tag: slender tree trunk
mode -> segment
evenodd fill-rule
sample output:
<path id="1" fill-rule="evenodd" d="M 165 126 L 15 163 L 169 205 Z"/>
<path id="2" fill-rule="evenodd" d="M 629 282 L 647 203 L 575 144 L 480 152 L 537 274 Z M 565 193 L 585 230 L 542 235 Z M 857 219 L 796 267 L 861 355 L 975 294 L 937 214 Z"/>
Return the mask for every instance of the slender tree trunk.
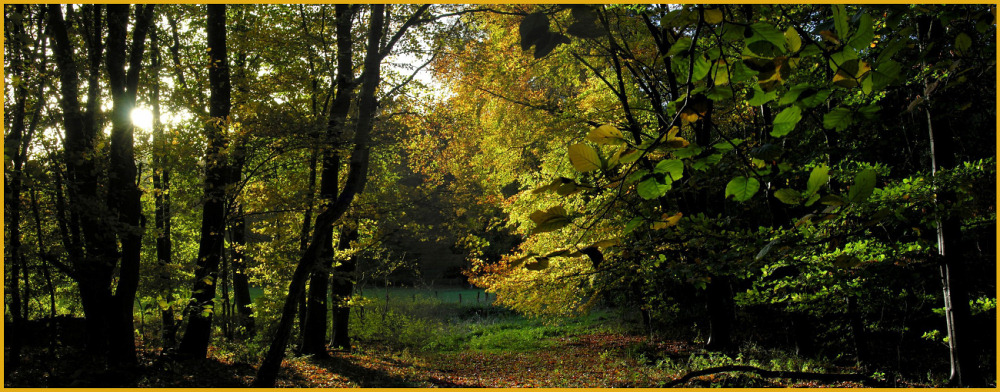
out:
<path id="1" fill-rule="evenodd" d="M 8 285 L 6 292 L 10 293 L 10 302 L 8 308 L 13 320 L 12 328 L 5 335 L 5 340 L 10 346 L 11 365 L 15 366 L 19 363 L 21 350 L 21 331 L 24 321 L 22 306 L 20 282 L 21 258 L 20 207 L 20 191 L 22 180 L 22 168 L 25 158 L 19 154 L 25 128 L 26 104 L 28 94 L 27 85 L 22 82 L 15 91 L 15 102 L 12 115 L 13 119 L 10 130 L 4 141 L 5 156 L 11 157 L 13 161 L 13 169 L 9 172 L 5 171 L 5 189 L 4 200 L 6 216 L 5 225 L 9 232 L 5 261 L 11 264 L 4 269 L 9 272 Z M 23 77 L 24 66 L 21 56 L 23 49 L 17 39 L 10 39 L 10 34 L 23 34 L 24 28 L 18 24 L 11 26 L 10 20 L 5 20 L 9 29 L 5 33 L 9 47 L 7 56 L 11 63 L 9 72 L 16 77 Z M 23 15 L 25 11 L 25 5 L 14 6 L 14 12 Z"/>
<path id="2" fill-rule="evenodd" d="M 973 337 L 965 332 L 972 322 L 965 273 L 965 264 L 960 254 L 961 234 L 961 218 L 955 214 L 949 214 L 944 218 L 936 218 L 938 252 L 941 259 L 940 271 L 951 367 L 949 382 L 957 386 L 978 386 L 983 384 L 980 374 L 974 347 L 967 341 Z M 927 115 L 927 126 L 930 142 L 932 165 L 932 173 L 936 178 L 938 170 L 955 167 L 954 141 L 948 132 L 935 133 L 931 108 L 932 102 L 928 102 Z M 949 190 L 939 190 L 936 201 L 948 209 L 957 199 L 954 192 Z"/>
<path id="3" fill-rule="evenodd" d="M 206 163 L 205 200 L 198 257 L 192 296 L 186 311 L 188 325 L 179 348 L 179 353 L 196 357 L 206 357 L 210 336 L 215 294 L 225 229 L 225 200 L 229 169 L 225 157 L 226 140 L 224 134 L 225 123 L 230 113 L 230 82 L 226 44 L 226 5 L 212 4 L 207 6 L 207 41 L 210 48 L 209 57 L 212 65 L 209 70 L 211 92 L 210 105 L 210 119 L 205 129 L 209 142 L 205 158 Z"/>
<path id="4" fill-rule="evenodd" d="M 38 252 L 39 258 L 43 260 L 42 269 L 43 267 L 43 274 L 46 284 L 46 288 L 49 292 L 50 296 L 50 312 L 49 317 L 54 318 L 56 314 L 55 292 L 50 273 L 49 264 L 45 259 L 47 251 L 44 240 L 38 202 L 35 187 L 31 187 L 30 194 L 32 212 L 36 225 L 36 233 L 38 248 Z"/>
<path id="5" fill-rule="evenodd" d="M 157 282 L 161 302 L 158 306 L 161 314 L 161 339 L 164 348 L 173 348 L 176 343 L 177 324 L 174 318 L 173 300 L 174 302 L 173 285 L 169 268 L 172 264 L 171 219 L 169 192 L 169 168 L 166 160 L 168 144 L 163 134 L 164 128 L 161 118 L 159 74 L 162 64 L 157 31 L 154 24 L 151 33 L 151 69 L 152 73 L 151 98 L 153 117 L 153 144 L 152 157 L 154 208 L 154 223 L 156 228 Z"/>
<path id="6" fill-rule="evenodd" d="M 255 325 L 252 308 L 252 301 L 249 288 L 249 280 L 246 274 L 246 258 L 245 254 L 246 240 L 246 221 L 242 204 L 237 205 L 236 217 L 232 220 L 230 231 L 232 242 L 232 275 L 233 293 L 238 319 L 238 325 L 241 336 L 249 336 L 254 329 Z"/>
<path id="7" fill-rule="evenodd" d="M 971 312 L 965 274 L 966 267 L 960 253 L 961 239 L 961 218 L 956 214 L 946 214 L 943 218 L 939 215 L 935 217 L 937 233 L 938 254 L 941 261 L 940 272 L 951 368 L 949 383 L 956 386 L 979 386 L 983 383 L 974 348 L 969 342 L 972 336 L 966 332 L 971 323 Z M 934 178 L 935 187 L 939 186 L 936 181 L 939 170 L 954 168 L 957 162 L 954 137 L 955 131 L 950 129 L 945 132 L 937 132 L 935 125 L 936 114 L 930 79 L 924 79 L 926 125 L 929 139 L 932 174 Z M 929 49 L 934 43 L 929 41 L 936 36 L 944 36 L 931 30 L 941 26 L 934 23 L 918 23 L 918 34 L 921 53 Z M 958 199 L 952 190 L 936 189 L 937 197 L 935 201 L 944 209 L 949 209 Z"/>
<path id="8" fill-rule="evenodd" d="M 253 387 L 273 387 L 284 355 L 291 329 L 295 311 L 295 304 L 303 292 L 307 278 L 314 267 L 325 245 L 322 240 L 332 231 L 332 225 L 338 221 L 349 208 L 355 196 L 362 191 L 367 180 L 369 159 L 369 144 L 376 106 L 375 95 L 380 78 L 380 62 L 379 49 L 384 27 L 384 5 L 376 4 L 371 6 L 370 24 L 364 66 L 365 78 L 362 82 L 360 97 L 358 122 L 354 138 L 354 148 L 351 156 L 349 173 L 344 190 L 334 203 L 317 216 L 315 230 L 309 246 L 299 262 L 293 275 L 275 337 L 259 369 L 253 383 Z"/>

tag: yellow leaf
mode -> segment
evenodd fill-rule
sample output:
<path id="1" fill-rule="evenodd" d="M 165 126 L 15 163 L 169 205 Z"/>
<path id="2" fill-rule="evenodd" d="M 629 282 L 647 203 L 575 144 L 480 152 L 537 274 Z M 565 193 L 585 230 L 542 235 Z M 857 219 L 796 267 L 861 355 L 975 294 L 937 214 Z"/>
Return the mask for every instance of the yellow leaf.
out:
<path id="1" fill-rule="evenodd" d="M 569 146 L 568 152 L 571 163 L 575 169 L 581 172 L 586 172 L 596 170 L 602 167 L 600 159 L 595 149 L 583 143 L 580 143 Z"/>
<path id="2" fill-rule="evenodd" d="M 682 124 L 686 124 L 696 122 L 700 117 L 698 113 L 691 109 L 685 109 L 680 113 L 680 117 L 682 121 Z"/>
<path id="3" fill-rule="evenodd" d="M 683 148 L 689 145 L 689 142 L 682 138 L 675 136 L 680 132 L 680 128 L 674 125 L 668 132 L 664 142 L 664 147 L 672 149 L 676 149 Z"/>
<path id="4" fill-rule="evenodd" d="M 704 11 L 704 19 L 706 23 L 713 24 L 717 24 L 723 22 L 723 15 L 722 10 L 718 9 L 709 9 Z"/>
<path id="5" fill-rule="evenodd" d="M 613 126 L 605 124 L 590 131 L 587 137 L 587 139 L 598 144 L 621 144 L 625 142 L 622 132 Z"/>
<path id="6" fill-rule="evenodd" d="M 658 221 L 651 224 L 651 229 L 656 230 L 674 226 L 677 224 L 683 215 L 683 214 L 679 212 L 671 216 L 666 214 L 662 214 L 662 221 Z"/>
<path id="7" fill-rule="evenodd" d="M 715 85 L 725 85 L 729 83 L 729 69 L 728 65 L 726 61 L 722 59 L 717 60 L 712 75 Z"/>

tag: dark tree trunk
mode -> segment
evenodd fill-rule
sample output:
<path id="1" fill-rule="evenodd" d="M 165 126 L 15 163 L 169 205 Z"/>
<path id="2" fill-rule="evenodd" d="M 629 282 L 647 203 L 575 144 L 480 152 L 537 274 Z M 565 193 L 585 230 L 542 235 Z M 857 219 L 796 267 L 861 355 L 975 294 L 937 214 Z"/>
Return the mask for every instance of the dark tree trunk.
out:
<path id="1" fill-rule="evenodd" d="M 331 284 L 331 293 L 333 304 L 333 332 L 331 342 L 333 348 L 345 350 L 352 350 L 349 332 L 350 310 L 349 301 L 352 297 L 356 266 L 356 258 L 352 256 L 334 269 L 334 274 Z M 350 248 L 350 243 L 358 238 L 358 232 L 356 228 L 348 228 L 344 225 L 341 229 L 341 234 L 338 244 L 338 250 L 345 250 Z"/>
<path id="2" fill-rule="evenodd" d="M 252 308 L 252 301 L 249 288 L 249 282 L 246 272 L 246 258 L 244 253 L 246 244 L 246 222 L 242 205 L 239 205 L 236 213 L 237 217 L 232 221 L 230 229 L 232 244 L 232 279 L 235 304 L 238 317 L 238 324 L 241 336 L 249 336 L 254 329 L 255 325 Z"/>
<path id="3" fill-rule="evenodd" d="M 6 217 L 4 226 L 9 230 L 5 261 L 11 264 L 4 269 L 9 272 L 8 287 L 6 292 L 10 293 L 10 313 L 13 319 L 12 328 L 5 335 L 5 341 L 9 344 L 11 365 L 15 366 L 19 363 L 21 350 L 20 330 L 24 323 L 24 315 L 21 310 L 22 306 L 20 282 L 21 256 L 20 207 L 20 198 L 22 178 L 22 168 L 25 157 L 21 156 L 20 149 L 25 130 L 26 106 L 28 95 L 27 85 L 22 82 L 15 91 L 15 99 L 10 130 L 4 141 L 5 155 L 13 159 L 13 169 L 9 172 L 5 171 L 5 191 L 4 198 Z M 18 39 L 11 39 L 11 34 L 23 34 L 24 29 L 21 25 L 12 23 L 5 16 L 5 22 L 9 29 L 5 31 L 8 52 L 7 56 L 10 61 L 10 74 L 16 77 L 23 77 L 24 65 L 21 55 L 23 50 Z M 24 15 L 25 5 L 16 5 L 13 12 Z"/>
<path id="4" fill-rule="evenodd" d="M 141 245 L 143 230 L 141 224 L 143 217 L 137 178 L 134 149 L 133 126 L 130 115 L 135 102 L 146 36 L 153 13 L 153 5 L 137 6 L 137 18 L 128 55 L 129 70 L 126 75 L 126 43 L 129 5 L 109 5 L 107 9 L 108 15 L 107 63 L 113 107 L 110 152 L 108 207 L 112 214 L 117 217 L 117 236 L 121 246 L 118 279 L 114 296 L 114 310 L 109 321 L 109 359 L 113 365 L 135 365 L 135 351 L 133 313 L 134 303 L 139 280 L 139 269 Z M 109 254 L 106 259 L 113 260 L 114 255 Z"/>
<path id="5" fill-rule="evenodd" d="M 705 349 L 715 351 L 725 351 L 731 349 L 733 345 L 732 338 L 733 298 L 730 279 L 727 275 L 713 276 L 707 287 L 707 309 L 709 314 L 710 328 L 710 332 Z"/>
<path id="6" fill-rule="evenodd" d="M 353 8 L 345 4 L 337 4 L 335 10 L 337 25 L 337 88 L 325 137 L 323 157 L 323 168 L 321 176 L 320 197 L 326 209 L 337 200 L 341 161 L 336 149 L 342 141 L 353 96 L 354 83 L 352 42 L 349 38 L 353 12 Z M 321 267 L 312 273 L 309 285 L 308 308 L 303 330 L 303 353 L 325 355 L 325 342 L 327 303 L 327 290 L 334 253 L 332 230 L 319 239 L 323 244 L 323 250 L 320 255 Z"/>
<path id="7" fill-rule="evenodd" d="M 368 174 L 370 133 L 373 127 L 376 102 L 375 95 L 380 78 L 380 62 L 379 49 L 384 27 L 384 5 L 376 4 L 371 6 L 372 10 L 364 66 L 364 78 L 360 95 L 359 114 L 348 176 L 344 190 L 338 197 L 336 201 L 317 216 L 316 227 L 308 248 L 300 259 L 292 278 L 275 337 L 259 369 L 253 383 L 253 387 L 273 387 L 283 358 L 292 326 L 295 310 L 295 304 L 303 293 L 306 281 L 325 246 L 323 240 L 332 230 L 332 225 L 340 219 L 350 206 L 355 196 L 363 190 Z"/>
<path id="8" fill-rule="evenodd" d="M 186 309 L 186 317 L 189 321 L 179 348 L 181 354 L 205 358 L 210 338 L 214 301 L 225 228 L 225 201 L 229 167 L 225 158 L 226 141 L 224 134 L 225 122 L 230 112 L 230 81 L 226 45 L 226 5 L 213 4 L 207 6 L 207 42 L 210 49 L 209 56 L 212 66 L 208 69 L 211 92 L 210 105 L 210 120 L 204 129 L 209 142 L 205 157 L 206 165 L 205 200 L 197 264 L 191 299 Z"/>

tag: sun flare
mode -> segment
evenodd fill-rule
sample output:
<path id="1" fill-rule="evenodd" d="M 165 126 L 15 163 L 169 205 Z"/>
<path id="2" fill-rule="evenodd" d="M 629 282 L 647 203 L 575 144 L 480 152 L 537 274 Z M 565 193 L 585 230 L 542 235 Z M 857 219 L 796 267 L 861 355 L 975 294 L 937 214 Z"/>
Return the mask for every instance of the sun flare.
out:
<path id="1" fill-rule="evenodd" d="M 137 107 L 132 110 L 130 116 L 134 126 L 144 129 L 142 130 L 152 130 L 153 116 L 152 112 L 148 109 L 143 107 Z"/>

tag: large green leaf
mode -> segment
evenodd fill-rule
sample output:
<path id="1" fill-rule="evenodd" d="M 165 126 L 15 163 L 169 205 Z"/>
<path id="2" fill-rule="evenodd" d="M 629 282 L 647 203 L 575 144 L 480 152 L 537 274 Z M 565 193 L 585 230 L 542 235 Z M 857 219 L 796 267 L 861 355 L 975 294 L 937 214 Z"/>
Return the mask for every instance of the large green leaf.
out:
<path id="1" fill-rule="evenodd" d="M 843 42 L 850 34 L 845 5 L 841 4 L 836 4 L 832 6 L 835 27 L 837 35 Z"/>
<path id="2" fill-rule="evenodd" d="M 738 202 L 743 202 L 750 199 L 759 189 L 760 185 L 759 181 L 754 178 L 749 178 L 741 176 L 732 179 L 727 185 L 725 191 L 725 197 L 727 198 L 731 196 Z"/>
<path id="3" fill-rule="evenodd" d="M 602 164 L 599 156 L 596 150 L 590 146 L 582 143 L 572 145 L 568 147 L 568 152 L 570 160 L 575 169 L 581 172 L 586 172 L 596 170 L 602 168 Z"/>
<path id="4" fill-rule="evenodd" d="M 682 161 L 679 159 L 667 159 L 659 162 L 654 169 L 654 173 L 664 174 L 672 180 L 675 181 L 681 178 L 683 174 L 683 170 L 684 166 Z"/>
<path id="5" fill-rule="evenodd" d="M 853 203 L 858 203 L 866 200 L 870 197 L 874 190 L 877 174 L 875 170 L 869 168 L 863 170 L 855 176 L 854 182 L 849 191 L 848 200 Z"/>
<path id="6" fill-rule="evenodd" d="M 776 48 L 783 50 L 786 46 L 787 42 L 784 33 L 771 24 L 766 22 L 757 22 L 750 26 L 753 34 L 747 42 L 750 43 L 763 40 L 773 44 Z"/>
<path id="7" fill-rule="evenodd" d="M 814 168 L 810 174 L 807 184 L 807 188 L 805 194 L 806 197 L 816 194 L 820 188 L 829 181 L 829 169 L 825 164 Z"/>
<path id="8" fill-rule="evenodd" d="M 874 37 L 873 24 L 872 18 L 869 14 L 865 13 L 860 16 L 858 30 L 854 33 L 848 42 L 848 45 L 858 50 L 868 49 L 871 44 Z"/>
<path id="9" fill-rule="evenodd" d="M 746 102 L 752 106 L 760 106 L 775 99 L 777 96 L 777 91 L 764 92 L 758 85 L 754 84 L 753 86 L 754 92 L 753 96 Z"/>
<path id="10" fill-rule="evenodd" d="M 671 46 L 666 55 L 670 57 L 674 56 L 683 52 L 690 48 L 692 44 L 692 39 L 689 37 L 682 37 L 675 41 Z"/>
<path id="11" fill-rule="evenodd" d="M 651 199 L 655 199 L 662 196 L 672 188 L 672 182 L 669 178 L 665 179 L 665 183 L 660 181 L 654 176 L 650 176 L 637 184 L 636 188 L 639 195 L 644 199 L 650 200 Z"/>
<path id="12" fill-rule="evenodd" d="M 775 118 L 773 122 L 773 129 L 770 134 L 775 137 L 781 137 L 786 135 L 793 130 L 798 122 L 802 119 L 801 110 L 798 106 L 793 105 L 781 111 Z"/>
<path id="13" fill-rule="evenodd" d="M 785 189 L 780 189 L 774 193 L 774 196 L 780 201 L 787 204 L 794 205 L 800 204 L 802 201 L 802 197 L 800 193 L 792 189 L 784 188 Z"/>
<path id="14" fill-rule="evenodd" d="M 823 116 L 823 126 L 827 129 L 835 129 L 838 131 L 845 131 L 853 122 L 854 113 L 848 108 L 838 107 Z"/>
<path id="15" fill-rule="evenodd" d="M 789 27 L 784 34 L 786 43 L 786 47 L 790 53 L 794 53 L 800 50 L 802 44 L 800 35 L 798 33 L 793 27 Z"/>

